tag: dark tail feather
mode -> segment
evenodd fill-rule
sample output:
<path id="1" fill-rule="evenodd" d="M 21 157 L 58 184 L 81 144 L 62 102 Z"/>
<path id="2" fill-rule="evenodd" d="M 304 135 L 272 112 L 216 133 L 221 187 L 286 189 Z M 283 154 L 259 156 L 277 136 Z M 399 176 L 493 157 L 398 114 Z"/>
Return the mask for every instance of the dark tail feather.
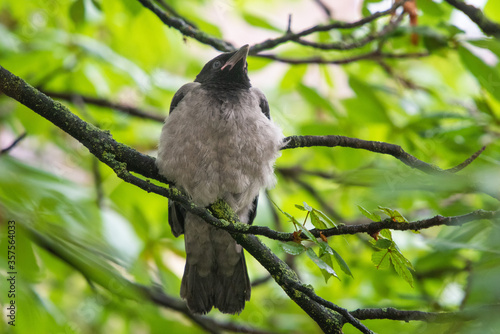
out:
<path id="1" fill-rule="evenodd" d="M 191 312 L 198 314 L 205 314 L 209 312 L 214 305 L 214 300 L 213 287 L 216 281 L 214 275 L 210 274 L 204 278 L 200 276 L 195 265 L 190 265 L 186 264 L 181 284 L 181 289 L 180 294 L 182 298 L 186 300 L 187 305 Z"/>
<path id="2" fill-rule="evenodd" d="M 216 287 L 214 307 L 218 308 L 223 313 L 234 314 L 238 314 L 243 310 L 246 301 L 250 300 L 250 296 L 251 288 L 246 266 L 243 250 L 241 250 L 241 261 L 236 265 L 232 276 L 227 276 L 219 275 L 218 283 Z"/>
<path id="3" fill-rule="evenodd" d="M 193 313 L 206 314 L 214 307 L 219 309 L 223 313 L 235 314 L 242 312 L 246 301 L 250 300 L 250 285 L 243 250 L 226 231 L 217 229 L 201 220 L 198 222 L 190 217 L 186 221 L 186 231 L 185 236 L 187 257 L 184 273 L 181 284 L 181 297 L 186 300 L 188 307 Z"/>

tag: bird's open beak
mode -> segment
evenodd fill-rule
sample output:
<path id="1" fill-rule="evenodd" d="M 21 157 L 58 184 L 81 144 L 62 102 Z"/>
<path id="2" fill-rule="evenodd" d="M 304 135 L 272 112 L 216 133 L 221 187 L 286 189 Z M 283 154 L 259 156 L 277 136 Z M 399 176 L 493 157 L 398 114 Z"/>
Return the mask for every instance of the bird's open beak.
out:
<path id="1" fill-rule="evenodd" d="M 229 67 L 229 71 L 233 69 L 236 64 L 241 60 L 243 60 L 243 64 L 247 63 L 246 62 L 246 59 L 250 48 L 248 44 L 247 44 L 243 46 L 222 66 L 221 71 L 225 69 L 227 67 Z"/>

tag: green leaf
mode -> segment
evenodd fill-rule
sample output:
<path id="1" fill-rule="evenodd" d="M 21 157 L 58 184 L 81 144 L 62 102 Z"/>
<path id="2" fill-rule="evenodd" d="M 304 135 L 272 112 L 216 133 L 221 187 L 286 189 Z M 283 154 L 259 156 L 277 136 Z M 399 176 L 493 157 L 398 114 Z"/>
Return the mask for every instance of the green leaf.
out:
<path id="1" fill-rule="evenodd" d="M 127 11 L 128 14 L 132 16 L 136 16 L 141 13 L 144 8 L 138 1 L 132 0 L 123 0 L 121 1 Z"/>
<path id="2" fill-rule="evenodd" d="M 438 17 L 442 17 L 445 13 L 445 12 L 440 4 L 438 4 L 433 1 L 420 1 L 418 4 L 418 9 L 423 11 L 424 14 Z"/>
<path id="3" fill-rule="evenodd" d="M 69 9 L 69 13 L 71 18 L 76 25 L 79 25 L 83 23 L 85 19 L 85 10 L 84 1 L 82 0 L 75 0 L 77 1 L 73 2 Z"/>
<path id="4" fill-rule="evenodd" d="M 319 244 L 319 242 L 310 231 L 301 224 L 300 223 L 296 223 L 296 224 L 300 229 L 307 237 L 311 241 L 317 244 Z"/>
<path id="5" fill-rule="evenodd" d="M 324 261 L 330 268 L 333 268 L 332 257 L 330 254 L 322 254 L 324 255 L 320 256 L 320 260 Z M 325 280 L 325 283 L 328 283 L 328 281 L 332 275 L 329 271 L 324 269 L 320 268 L 322 274 Z M 336 277 L 338 278 L 337 275 Z"/>
<path id="6" fill-rule="evenodd" d="M 297 204 L 295 204 L 295 207 L 300 210 L 303 211 L 309 211 L 305 209 L 307 208 L 304 208 L 304 206 Z"/>
<path id="7" fill-rule="evenodd" d="M 352 277 L 353 277 L 353 275 L 349 267 L 343 258 L 332 248 L 333 254 L 333 256 L 335 260 L 343 272 L 348 275 Z"/>
<path id="8" fill-rule="evenodd" d="M 304 205 L 305 210 L 309 211 L 310 212 L 314 209 L 310 206 L 304 201 L 303 203 Z"/>
<path id="9" fill-rule="evenodd" d="M 280 84 L 280 88 L 285 91 L 295 91 L 300 83 L 307 70 L 307 65 L 298 65 L 296 66 L 290 66 L 288 70 L 283 77 Z"/>
<path id="10" fill-rule="evenodd" d="M 382 249 L 388 249 L 393 245 L 393 241 L 390 240 L 385 238 L 380 238 L 373 244 L 375 248 Z"/>
<path id="11" fill-rule="evenodd" d="M 392 124 L 392 120 L 388 117 L 388 108 L 384 105 L 383 100 L 378 94 L 378 90 L 375 85 L 365 80 L 364 78 L 351 75 L 349 78 L 349 85 L 354 92 L 356 97 L 345 99 L 343 103 L 348 112 L 349 119 L 356 124 L 358 127 L 364 124 L 369 124 L 373 127 L 373 124 Z"/>
<path id="12" fill-rule="evenodd" d="M 384 229 L 380 231 L 380 235 L 385 238 L 390 240 L 393 241 L 392 234 L 392 232 L 388 229 Z"/>
<path id="13" fill-rule="evenodd" d="M 297 226 L 301 226 L 301 224 L 297 221 L 295 217 L 288 213 L 282 210 L 277 204 L 272 201 L 271 201 L 274 206 L 283 214 L 295 225 Z"/>
<path id="14" fill-rule="evenodd" d="M 333 220 L 332 220 L 325 214 L 321 211 L 317 209 L 313 209 L 312 213 L 314 213 L 321 222 L 326 225 L 327 228 L 332 228 L 337 227 L 337 226 Z"/>
<path id="15" fill-rule="evenodd" d="M 322 240 L 319 244 L 320 248 L 320 258 L 326 254 L 328 254 L 332 256 L 340 267 L 343 272 L 352 277 L 354 277 L 353 276 L 347 264 L 343 259 L 327 242 L 323 241 Z"/>
<path id="16" fill-rule="evenodd" d="M 271 24 L 265 19 L 259 16 L 253 14 L 247 13 L 243 13 L 243 19 L 248 23 L 253 26 L 282 33 L 283 31 L 280 29 Z"/>
<path id="17" fill-rule="evenodd" d="M 406 266 L 413 270 L 414 270 L 413 266 L 409 260 L 405 257 L 395 243 L 393 243 L 393 247 L 392 249 L 393 255 L 397 256 Z"/>
<path id="18" fill-rule="evenodd" d="M 392 263 L 395 269 L 399 276 L 403 278 L 406 282 L 408 282 L 411 287 L 413 287 L 413 276 L 408 268 L 407 264 L 410 262 L 398 251 L 391 250 L 389 253 L 391 260 Z"/>
<path id="19" fill-rule="evenodd" d="M 302 96 L 307 101 L 313 106 L 316 106 L 323 109 L 328 111 L 337 116 L 339 116 L 333 105 L 331 101 L 322 95 L 315 89 L 301 83 L 299 85 L 298 90 Z"/>
<path id="20" fill-rule="evenodd" d="M 379 210 L 380 209 L 386 213 L 393 221 L 403 223 L 408 223 L 409 221 L 403 216 L 401 214 L 398 210 L 393 209 L 386 207 L 379 206 Z"/>
<path id="21" fill-rule="evenodd" d="M 307 248 L 303 245 L 299 243 L 291 241 L 288 241 L 290 242 L 280 243 L 280 247 L 287 253 L 293 255 L 299 255 L 303 253 L 306 249 Z"/>
<path id="22" fill-rule="evenodd" d="M 327 227 L 325 223 L 319 218 L 315 211 L 312 211 L 310 212 L 311 222 L 315 228 L 320 229 L 326 229 Z"/>
<path id="23" fill-rule="evenodd" d="M 390 259 L 389 250 L 384 250 L 386 251 L 377 251 L 372 254 L 372 258 L 371 259 L 372 261 L 375 265 L 377 269 L 388 269 L 390 266 Z"/>
<path id="24" fill-rule="evenodd" d="M 500 22 L 500 2 L 496 0 L 489 0 L 485 6 L 484 9 L 484 14 L 489 18 L 494 20 L 498 22 Z"/>
<path id="25" fill-rule="evenodd" d="M 467 42 L 473 45 L 490 51 L 494 53 L 495 55 L 500 56 L 500 41 L 499 41 L 495 39 L 481 39 L 477 40 L 471 40 Z"/>
<path id="26" fill-rule="evenodd" d="M 316 254 L 312 248 L 307 248 L 306 253 L 311 260 L 321 269 L 325 271 L 330 275 L 338 278 L 338 277 L 335 271 L 332 267 L 332 266 L 327 263 L 323 260 Z"/>
<path id="27" fill-rule="evenodd" d="M 361 213 L 366 217 L 371 220 L 375 222 L 380 222 L 381 220 L 380 216 L 376 214 L 369 211 L 363 207 L 359 205 L 357 205 L 358 208 Z"/>
<path id="28" fill-rule="evenodd" d="M 460 46 L 458 50 L 459 55 L 462 62 L 465 66 L 478 81 L 480 85 L 494 96 L 496 100 L 500 101 L 500 75 L 497 69 L 488 65 L 481 59 L 464 47 Z"/>
<path id="29" fill-rule="evenodd" d="M 95 0 L 91 0 L 92 3 L 95 8 L 101 11 L 102 11 L 102 7 L 99 1 Z"/>

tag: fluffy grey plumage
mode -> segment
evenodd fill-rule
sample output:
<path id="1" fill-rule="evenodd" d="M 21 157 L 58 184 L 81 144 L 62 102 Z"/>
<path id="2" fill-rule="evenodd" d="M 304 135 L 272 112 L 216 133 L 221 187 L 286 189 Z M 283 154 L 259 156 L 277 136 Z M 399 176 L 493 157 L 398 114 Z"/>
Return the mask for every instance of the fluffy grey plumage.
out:
<path id="1" fill-rule="evenodd" d="M 171 112 L 164 125 L 160 139 L 157 165 L 161 174 L 171 180 L 191 197 L 192 201 L 201 206 L 207 206 L 219 199 L 224 199 L 238 215 L 242 222 L 250 224 L 255 216 L 257 198 L 261 188 L 274 186 L 275 181 L 273 166 L 282 145 L 283 137 L 281 130 L 269 120 L 269 109 L 266 98 L 260 90 L 251 87 L 246 71 L 247 45 L 236 52 L 223 54 L 207 63 L 194 82 L 182 86 L 174 96 L 171 107 Z M 208 313 L 214 306 L 224 313 L 239 314 L 250 297 L 250 286 L 242 249 L 226 231 L 217 229 L 191 214 L 175 203 L 169 201 L 169 222 L 175 236 L 185 233 L 186 264 L 181 286 L 181 297 L 185 299 L 190 310 L 196 313 Z"/>

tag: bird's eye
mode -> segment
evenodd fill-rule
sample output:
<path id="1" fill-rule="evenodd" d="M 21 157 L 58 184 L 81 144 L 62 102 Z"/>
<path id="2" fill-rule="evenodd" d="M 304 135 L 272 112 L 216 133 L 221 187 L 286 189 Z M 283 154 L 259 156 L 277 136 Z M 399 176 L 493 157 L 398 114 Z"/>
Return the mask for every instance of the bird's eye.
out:
<path id="1" fill-rule="evenodd" d="M 216 69 L 220 68 L 222 64 L 219 60 L 216 60 L 213 64 L 213 68 Z"/>

